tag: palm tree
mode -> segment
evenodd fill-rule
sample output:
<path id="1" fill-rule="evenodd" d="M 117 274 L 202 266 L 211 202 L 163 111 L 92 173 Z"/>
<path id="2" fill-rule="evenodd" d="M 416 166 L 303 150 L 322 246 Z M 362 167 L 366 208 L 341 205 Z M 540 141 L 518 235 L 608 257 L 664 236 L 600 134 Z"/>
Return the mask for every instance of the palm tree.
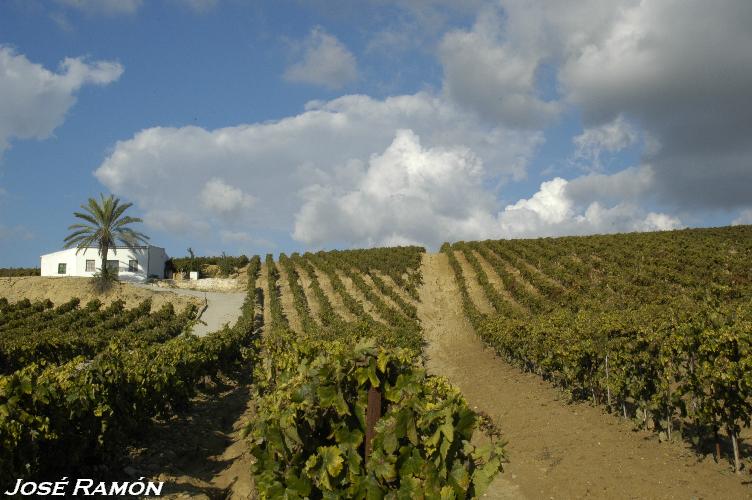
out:
<path id="1" fill-rule="evenodd" d="M 88 205 L 80 205 L 84 212 L 74 212 L 74 216 L 85 221 L 89 224 L 78 223 L 71 225 L 68 229 L 74 231 L 64 239 L 66 249 L 77 245 L 76 255 L 80 251 L 94 246 L 98 247 L 101 258 L 101 276 L 106 277 L 109 271 L 106 266 L 108 252 L 111 247 L 116 247 L 117 243 L 131 249 L 140 244 L 145 244 L 149 237 L 128 227 L 129 224 L 142 222 L 142 218 L 123 216 L 124 212 L 131 207 L 132 203 L 121 204 L 119 199 L 111 195 L 106 198 L 100 193 L 101 202 L 99 202 L 93 198 L 88 198 Z"/>

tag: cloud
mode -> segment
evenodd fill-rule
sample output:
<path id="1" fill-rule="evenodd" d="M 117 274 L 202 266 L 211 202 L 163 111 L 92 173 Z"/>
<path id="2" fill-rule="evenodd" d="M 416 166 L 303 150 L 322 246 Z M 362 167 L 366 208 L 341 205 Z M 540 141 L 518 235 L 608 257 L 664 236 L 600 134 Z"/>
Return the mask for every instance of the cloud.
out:
<path id="1" fill-rule="evenodd" d="M 241 210 L 250 208 L 255 203 L 255 198 L 239 189 L 226 184 L 222 179 L 216 178 L 212 178 L 206 183 L 199 196 L 202 206 L 208 210 L 216 214 L 225 216 L 234 214 Z"/>
<path id="2" fill-rule="evenodd" d="M 316 190 L 327 189 L 336 194 L 345 193 L 360 185 L 374 156 L 381 156 L 394 141 L 398 129 L 412 130 L 424 150 L 470 151 L 483 165 L 480 181 L 495 184 L 501 180 L 521 177 L 543 136 L 536 132 L 511 130 L 482 123 L 477 117 L 430 93 L 421 92 L 379 100 L 361 95 L 351 95 L 328 101 L 310 102 L 302 113 L 276 121 L 208 130 L 198 127 L 165 128 L 158 127 L 142 130 L 129 139 L 117 143 L 94 174 L 112 192 L 136 202 L 146 213 L 145 222 L 180 235 L 199 222 L 211 227 L 210 234 L 216 235 L 218 230 L 238 231 L 258 230 L 291 231 L 302 206 L 316 197 Z M 220 217 L 224 206 L 210 205 L 218 198 L 232 200 L 233 217 Z M 256 200 L 252 207 L 243 206 L 246 195 Z M 214 209 L 213 213 L 206 209 L 206 202 Z"/>
<path id="3" fill-rule="evenodd" d="M 466 148 L 459 146 L 451 148 L 423 148 L 416 134 L 409 130 L 398 130 L 393 141 L 382 154 L 371 157 L 366 171 L 351 188 L 339 189 L 330 185 L 315 185 L 305 191 L 305 202 L 296 216 L 293 238 L 309 245 L 321 246 L 328 242 L 339 241 L 355 246 L 367 246 L 418 243 L 436 246 L 450 237 L 457 239 L 483 234 L 487 230 L 489 209 L 493 208 L 493 197 L 482 188 L 484 173 L 481 161 Z"/>
<path id="4" fill-rule="evenodd" d="M 582 204 L 571 198 L 568 192 L 569 182 L 559 177 L 542 183 L 539 190 L 529 198 L 520 200 L 497 212 L 495 198 L 482 186 L 485 174 L 482 162 L 465 148 L 424 148 L 415 133 L 402 129 L 383 153 L 372 157 L 359 180 L 350 189 L 339 189 L 330 185 L 315 185 L 305 191 L 305 202 L 297 214 L 293 238 L 306 244 L 319 247 L 331 242 L 339 242 L 352 246 L 379 246 L 405 244 L 423 244 L 435 249 L 444 241 L 471 240 L 491 238 L 511 238 L 676 229 L 683 226 L 678 218 L 660 212 L 647 212 L 635 204 L 621 202 L 610 205 L 598 200 Z"/>
<path id="5" fill-rule="evenodd" d="M 263 238 L 258 238 L 245 231 L 238 231 L 220 230 L 220 238 L 222 242 L 227 244 L 250 245 L 258 246 L 272 249 L 277 247 L 275 243 Z"/>
<path id="6" fill-rule="evenodd" d="M 606 174 L 594 173 L 576 178 L 567 183 L 566 190 L 567 197 L 576 203 L 584 205 L 597 201 L 609 203 L 617 203 L 621 201 L 636 203 L 642 202 L 649 198 L 655 189 L 655 174 L 651 165 L 646 164 L 641 166 L 628 168 L 613 174 Z"/>
<path id="7" fill-rule="evenodd" d="M 498 214 L 499 235 L 508 238 L 573 235 L 637 231 L 648 231 L 676 229 L 682 227 L 681 220 L 668 214 L 652 212 L 647 213 L 637 205 L 626 203 L 619 203 L 609 207 L 596 200 L 580 209 L 567 193 L 568 182 L 560 177 L 542 183 L 538 192 L 529 198 L 508 206 Z"/>
<path id="8" fill-rule="evenodd" d="M 745 225 L 752 224 L 752 209 L 748 209 L 742 211 L 737 218 L 732 221 L 732 225 Z"/>
<path id="9" fill-rule="evenodd" d="M 358 76 L 356 57 L 334 36 L 327 33 L 320 27 L 315 27 L 307 38 L 301 45 L 302 59 L 288 67 L 283 76 L 288 81 L 298 83 L 305 83 L 322 86 L 332 89 L 338 89 L 351 82 L 355 81 Z"/>
<path id="10" fill-rule="evenodd" d="M 99 14 L 111 16 L 126 14 L 134 14 L 141 6 L 144 0 L 54 0 L 58 3 L 65 6 L 77 9 L 88 14 Z"/>
<path id="11" fill-rule="evenodd" d="M 0 45 L 0 154 L 9 147 L 12 139 L 44 139 L 50 136 L 55 129 L 63 123 L 66 114 L 76 101 L 75 93 L 86 84 L 105 85 L 118 79 L 123 72 L 122 66 L 116 62 L 106 61 L 88 62 L 81 58 L 67 58 L 63 60 L 57 73 L 49 71 L 42 66 L 31 62 L 23 54 L 18 54 L 10 47 Z"/>
<path id="12" fill-rule="evenodd" d="M 693 210 L 742 207 L 752 204 L 752 144 L 749 140 L 749 132 L 752 128 L 752 106 L 745 105 L 752 100 L 752 37 L 748 28 L 752 20 L 752 3 L 743 0 L 723 2 L 719 5 L 698 0 L 625 3 L 613 10 L 611 19 L 604 23 L 605 29 L 582 31 L 594 33 L 589 40 L 575 44 L 562 61 L 559 79 L 569 102 L 580 109 L 588 126 L 599 126 L 625 113 L 660 143 L 662 149 L 650 158 L 655 172 L 655 190 L 667 203 Z"/>
<path id="13" fill-rule="evenodd" d="M 184 211 L 172 209 L 152 209 L 147 211 L 143 218 L 146 225 L 154 229 L 166 232 L 173 235 L 180 236 L 191 236 L 208 237 L 211 226 L 207 221 L 194 218 L 188 213 Z"/>
<path id="14" fill-rule="evenodd" d="M 639 133 L 621 114 L 612 121 L 596 127 L 587 128 L 579 135 L 574 137 L 572 141 L 575 147 L 574 160 L 578 162 L 584 162 L 590 170 L 600 170 L 602 166 L 602 154 L 607 153 L 615 153 L 627 148 L 638 142 L 639 138 Z"/>
<path id="15" fill-rule="evenodd" d="M 542 100 L 538 95 L 536 84 L 536 72 L 541 62 L 539 55 L 533 51 L 526 51 L 502 38 L 502 20 L 493 10 L 486 10 L 478 16 L 478 20 L 471 31 L 456 30 L 446 34 L 439 47 L 439 53 L 444 73 L 444 92 L 456 102 L 473 110 L 486 119 L 513 127 L 526 128 L 542 127 L 551 121 L 561 110 L 557 102 Z"/>

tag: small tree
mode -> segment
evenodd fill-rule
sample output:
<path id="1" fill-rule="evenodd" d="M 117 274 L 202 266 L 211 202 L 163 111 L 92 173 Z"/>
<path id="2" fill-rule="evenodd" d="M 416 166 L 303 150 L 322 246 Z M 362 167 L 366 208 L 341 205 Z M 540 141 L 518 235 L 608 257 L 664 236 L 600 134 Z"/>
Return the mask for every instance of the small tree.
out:
<path id="1" fill-rule="evenodd" d="M 74 231 L 64 239 L 65 248 L 77 247 L 76 255 L 82 250 L 95 246 L 98 247 L 101 258 L 100 277 L 106 282 L 111 276 L 107 267 L 107 257 L 109 249 L 119 243 L 128 248 L 133 248 L 148 241 L 149 237 L 128 227 L 131 224 L 142 222 L 142 219 L 123 215 L 126 210 L 131 207 L 132 203 L 121 204 L 119 199 L 111 195 L 105 198 L 104 194 L 100 194 L 100 201 L 89 197 L 87 205 L 80 205 L 84 212 L 74 212 L 74 216 L 86 222 L 71 225 L 68 229 Z"/>

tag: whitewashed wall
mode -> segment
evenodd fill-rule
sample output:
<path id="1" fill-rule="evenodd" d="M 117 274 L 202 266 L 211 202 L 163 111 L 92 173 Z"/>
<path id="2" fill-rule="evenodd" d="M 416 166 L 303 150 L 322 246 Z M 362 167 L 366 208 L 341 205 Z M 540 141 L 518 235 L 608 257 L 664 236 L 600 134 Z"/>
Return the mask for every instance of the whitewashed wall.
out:
<path id="1" fill-rule="evenodd" d="M 163 248 L 152 246 L 133 249 L 122 248 L 109 250 L 107 260 L 117 260 L 119 264 L 119 278 L 124 281 L 143 281 L 149 276 L 164 277 L 164 266 L 168 256 Z M 41 256 L 41 276 L 69 276 L 90 277 L 100 270 L 101 260 L 98 249 L 91 248 L 78 252 L 73 248 Z M 138 272 L 128 272 L 130 260 L 138 260 Z M 86 271 L 86 260 L 94 260 L 95 272 Z M 58 266 L 61 262 L 67 264 L 65 275 L 58 274 Z"/>

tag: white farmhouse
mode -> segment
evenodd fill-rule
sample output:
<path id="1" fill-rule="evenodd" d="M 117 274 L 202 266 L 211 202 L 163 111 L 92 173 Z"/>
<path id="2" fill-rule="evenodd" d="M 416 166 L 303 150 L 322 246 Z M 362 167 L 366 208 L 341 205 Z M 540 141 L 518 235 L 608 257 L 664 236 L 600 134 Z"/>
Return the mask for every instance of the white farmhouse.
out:
<path id="1" fill-rule="evenodd" d="M 119 279 L 125 281 L 145 281 L 149 276 L 161 279 L 165 277 L 165 264 L 168 258 L 164 248 L 149 245 L 145 246 L 138 246 L 131 249 L 124 247 L 109 248 L 106 266 L 117 273 Z M 101 258 L 98 247 L 90 247 L 77 252 L 77 247 L 47 254 L 41 256 L 41 276 L 65 276 L 90 277 L 100 270 L 101 264 Z"/>

